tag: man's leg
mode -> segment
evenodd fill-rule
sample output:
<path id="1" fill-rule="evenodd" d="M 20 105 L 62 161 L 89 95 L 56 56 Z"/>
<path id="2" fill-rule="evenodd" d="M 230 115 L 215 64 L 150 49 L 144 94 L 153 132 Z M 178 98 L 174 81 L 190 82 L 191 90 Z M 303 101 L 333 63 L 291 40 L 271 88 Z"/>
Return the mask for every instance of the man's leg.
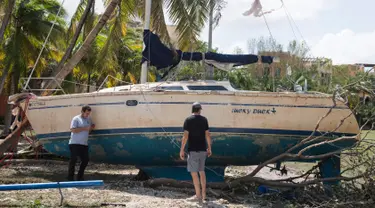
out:
<path id="1" fill-rule="evenodd" d="M 88 146 L 82 145 L 80 147 L 80 154 L 81 162 L 79 171 L 77 175 L 77 179 L 81 181 L 85 180 L 84 179 L 84 172 L 86 167 L 87 167 L 89 159 L 88 150 Z"/>
<path id="2" fill-rule="evenodd" d="M 192 177 L 195 190 L 196 194 L 196 197 L 199 199 L 203 198 L 201 196 L 200 184 L 198 174 L 198 172 L 191 172 Z"/>
<path id="3" fill-rule="evenodd" d="M 200 181 L 202 189 L 202 200 L 206 200 L 206 183 L 205 166 L 205 162 L 207 155 L 207 153 L 205 152 L 200 152 L 199 155 L 199 169 Z"/>
<path id="4" fill-rule="evenodd" d="M 199 171 L 200 179 L 201 186 L 202 192 L 202 200 L 206 200 L 206 178 L 205 171 Z"/>
<path id="5" fill-rule="evenodd" d="M 198 178 L 199 165 L 197 156 L 195 152 L 189 152 L 187 162 L 187 168 L 189 173 L 190 171 L 192 178 L 196 194 L 196 198 L 201 199 L 201 195 L 199 177 Z"/>
<path id="6" fill-rule="evenodd" d="M 76 145 L 72 144 L 70 146 L 69 144 L 70 154 L 70 158 L 68 170 L 68 180 L 74 180 L 75 166 L 77 159 L 78 154 L 77 147 Z"/>

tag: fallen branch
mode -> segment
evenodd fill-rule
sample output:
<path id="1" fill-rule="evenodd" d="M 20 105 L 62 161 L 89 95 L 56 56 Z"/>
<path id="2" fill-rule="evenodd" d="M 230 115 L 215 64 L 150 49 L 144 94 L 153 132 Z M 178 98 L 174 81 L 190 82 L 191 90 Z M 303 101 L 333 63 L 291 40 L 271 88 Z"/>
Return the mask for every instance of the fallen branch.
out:
<path id="1" fill-rule="evenodd" d="M 21 134 L 29 124 L 27 117 L 24 117 L 24 118 L 21 123 L 19 127 L 13 132 L 7 136 L 4 140 L 0 141 L 0 155 L 3 155 L 8 149 L 13 144 L 18 141 L 19 138 Z"/>
<path id="2" fill-rule="evenodd" d="M 297 154 L 298 156 L 302 156 L 302 154 L 308 150 L 313 148 L 316 147 L 327 144 L 331 144 L 337 142 L 345 140 L 351 140 L 356 139 L 354 138 L 358 136 L 357 135 L 355 136 L 346 137 L 342 137 L 332 140 L 328 140 L 318 143 L 314 144 L 304 148 L 305 149 L 300 150 Z"/>

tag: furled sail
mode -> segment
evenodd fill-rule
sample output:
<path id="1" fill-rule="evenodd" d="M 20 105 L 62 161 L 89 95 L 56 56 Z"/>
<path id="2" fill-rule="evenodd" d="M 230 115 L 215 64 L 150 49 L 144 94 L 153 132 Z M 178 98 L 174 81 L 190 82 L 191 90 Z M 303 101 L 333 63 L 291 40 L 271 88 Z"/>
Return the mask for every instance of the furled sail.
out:
<path id="1" fill-rule="evenodd" d="M 259 61 L 259 57 L 261 58 L 261 62 L 270 64 L 274 61 L 272 56 L 259 56 L 251 54 L 244 55 L 240 55 L 222 54 L 211 52 L 206 53 L 196 52 L 183 52 L 180 50 L 175 51 L 170 49 L 163 44 L 158 36 L 153 33 L 149 30 L 144 30 L 144 40 L 145 48 L 142 53 L 143 57 L 142 62 L 148 61 L 151 66 L 155 66 L 158 70 L 166 68 L 172 68 L 178 65 L 181 60 L 188 61 L 203 61 L 207 64 L 213 65 L 218 68 L 224 70 L 229 70 L 233 67 L 238 66 L 256 63 Z"/>

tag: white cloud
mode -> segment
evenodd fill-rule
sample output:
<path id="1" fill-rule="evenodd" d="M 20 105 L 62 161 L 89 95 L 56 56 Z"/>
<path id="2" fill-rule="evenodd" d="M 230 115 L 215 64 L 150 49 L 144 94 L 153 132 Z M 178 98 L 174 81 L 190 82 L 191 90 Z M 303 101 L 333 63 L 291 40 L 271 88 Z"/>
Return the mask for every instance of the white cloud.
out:
<path id="1" fill-rule="evenodd" d="M 375 63 L 375 31 L 370 32 L 356 33 L 348 29 L 345 29 L 338 33 L 334 34 L 330 33 L 324 35 L 322 39 L 316 44 L 312 47 L 312 51 L 314 56 L 322 56 L 333 59 L 334 64 L 352 64 L 361 62 L 370 63 Z"/>

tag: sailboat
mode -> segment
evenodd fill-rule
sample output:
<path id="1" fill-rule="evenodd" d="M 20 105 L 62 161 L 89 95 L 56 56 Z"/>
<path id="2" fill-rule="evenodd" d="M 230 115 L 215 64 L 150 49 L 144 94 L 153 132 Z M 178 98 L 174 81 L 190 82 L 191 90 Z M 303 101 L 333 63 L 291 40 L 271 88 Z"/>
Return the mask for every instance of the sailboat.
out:
<path id="1" fill-rule="evenodd" d="M 354 136 L 359 134 L 359 126 L 352 112 L 342 99 L 336 98 L 336 106 L 331 95 L 308 92 L 270 92 L 250 91 L 235 89 L 229 81 L 215 81 L 211 80 L 147 82 L 147 64 L 160 68 L 176 66 L 180 60 L 203 61 L 223 69 L 242 65 L 264 63 L 272 64 L 276 58 L 271 56 L 218 54 L 212 52 L 204 53 L 191 53 L 179 51 L 174 52 L 162 44 L 158 36 L 149 30 L 151 1 L 146 1 L 146 22 L 144 32 L 144 57 L 140 84 L 126 85 L 108 88 L 89 93 L 49 96 L 36 96 L 31 93 L 23 93 L 10 97 L 9 101 L 17 101 L 26 113 L 39 141 L 48 152 L 61 156 L 69 157 L 68 141 L 70 137 L 70 123 L 72 118 L 79 114 L 83 105 L 92 106 L 92 118 L 97 128 L 90 134 L 89 143 L 90 161 L 113 164 L 134 165 L 151 177 L 173 178 L 179 180 L 191 180 L 186 170 L 186 161 L 180 160 L 179 155 L 184 119 L 191 114 L 191 105 L 195 102 L 200 102 L 203 108 L 202 113 L 208 120 L 213 141 L 212 148 L 213 155 L 206 160 L 207 172 L 207 181 L 223 181 L 226 166 L 234 165 L 238 166 L 257 165 L 280 154 L 309 136 L 323 136 L 319 141 L 344 136 Z M 357 137 L 352 139 L 325 145 L 310 149 L 306 154 L 317 155 L 351 146 L 357 141 Z M 318 122 L 332 107 L 332 112 L 320 122 L 319 128 L 315 131 Z M 332 162 L 325 161 L 327 167 L 333 167 L 336 160 Z"/>

